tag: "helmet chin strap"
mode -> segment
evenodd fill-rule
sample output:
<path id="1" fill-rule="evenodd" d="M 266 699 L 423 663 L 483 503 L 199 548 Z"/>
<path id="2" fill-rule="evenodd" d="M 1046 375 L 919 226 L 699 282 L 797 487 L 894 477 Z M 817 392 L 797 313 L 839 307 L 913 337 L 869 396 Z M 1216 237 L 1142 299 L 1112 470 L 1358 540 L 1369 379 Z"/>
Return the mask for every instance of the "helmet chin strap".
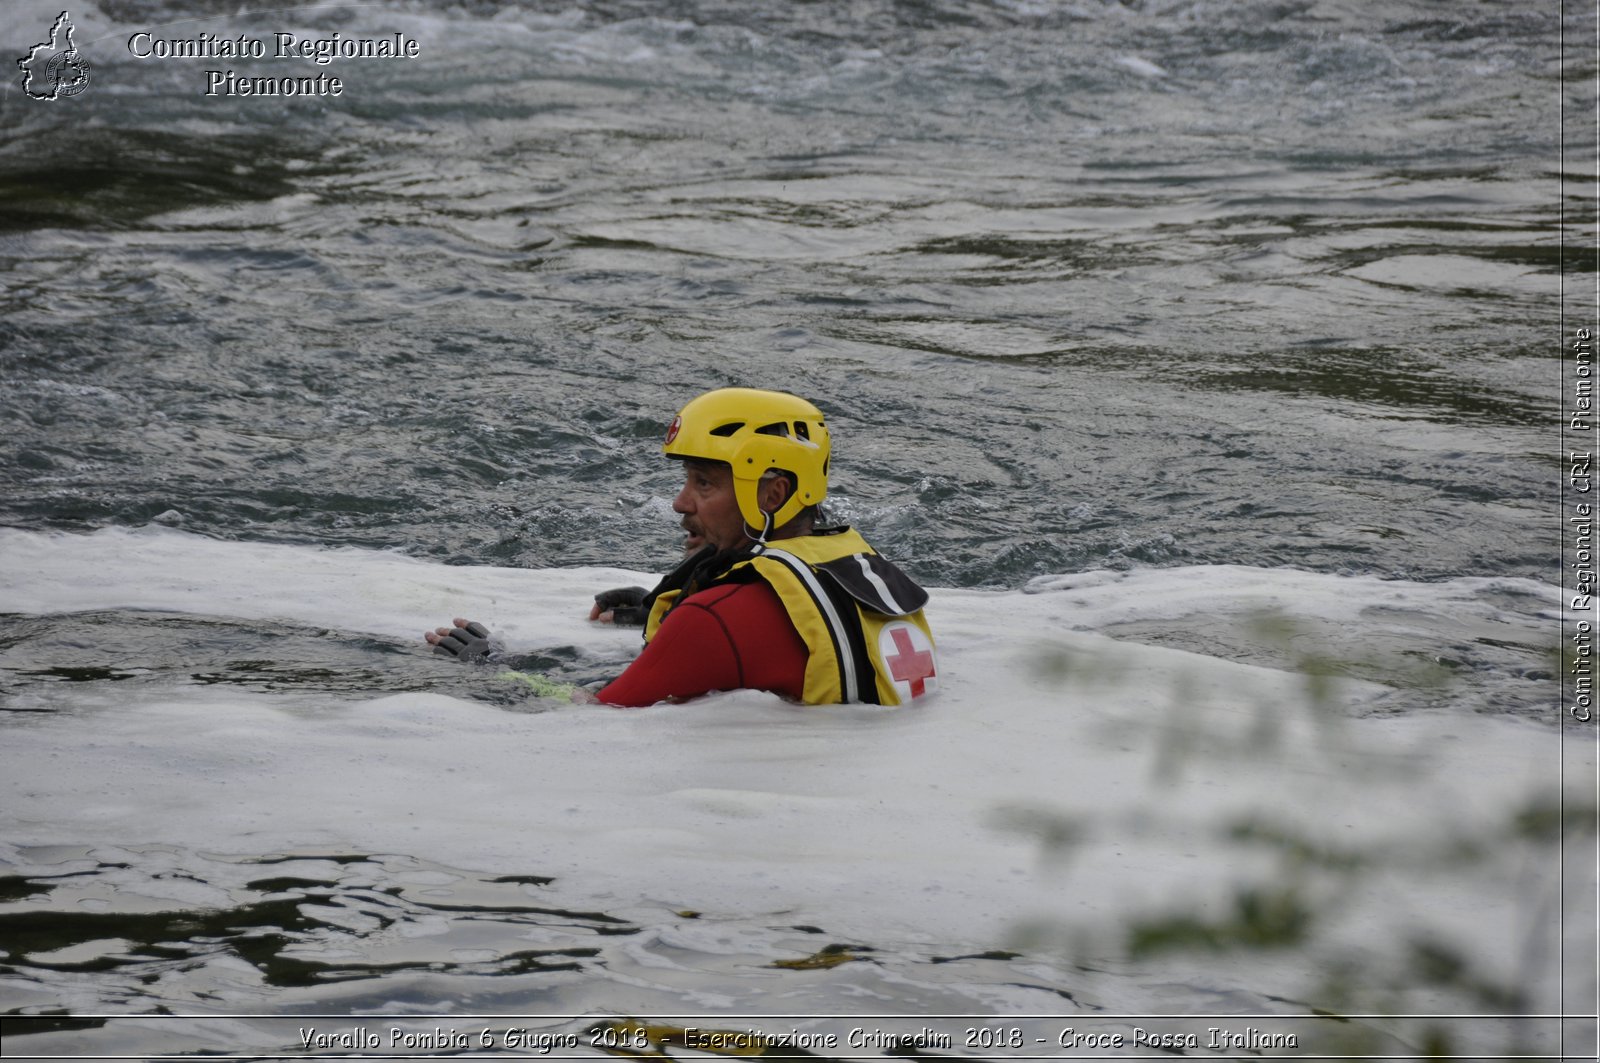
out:
<path id="1" fill-rule="evenodd" d="M 766 510 L 758 500 L 757 505 L 763 516 L 763 527 L 758 536 L 750 537 L 748 525 L 745 530 L 746 535 L 755 545 L 755 549 L 758 553 L 766 547 L 769 539 L 775 529 L 775 515 L 776 509 L 781 508 L 785 501 L 780 500 L 773 511 Z M 778 475 L 774 470 L 768 470 L 760 480 L 763 487 L 769 479 Z"/>
<path id="2" fill-rule="evenodd" d="M 764 549 L 774 528 L 774 514 L 763 510 L 763 527 L 758 536 L 751 537 L 746 527 L 746 535 L 756 546 L 758 551 Z"/>

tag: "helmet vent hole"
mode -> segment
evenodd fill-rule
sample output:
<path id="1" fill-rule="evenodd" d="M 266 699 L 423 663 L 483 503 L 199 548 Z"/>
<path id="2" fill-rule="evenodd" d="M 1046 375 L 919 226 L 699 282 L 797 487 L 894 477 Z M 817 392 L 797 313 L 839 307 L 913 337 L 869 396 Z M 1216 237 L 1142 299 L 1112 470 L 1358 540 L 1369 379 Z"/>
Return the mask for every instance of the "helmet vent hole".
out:
<path id="1" fill-rule="evenodd" d="M 788 425 L 782 422 L 777 422 L 760 427 L 755 430 L 758 434 L 764 434 L 788 438 L 790 434 Z"/>
<path id="2" fill-rule="evenodd" d="M 744 422 L 732 422 L 734 423 L 725 424 L 710 430 L 709 434 L 714 436 L 731 437 L 741 430 L 744 426 Z"/>
<path id="3" fill-rule="evenodd" d="M 805 422 L 797 420 L 794 424 L 795 435 L 801 439 L 810 440 L 810 435 L 809 428 Z"/>

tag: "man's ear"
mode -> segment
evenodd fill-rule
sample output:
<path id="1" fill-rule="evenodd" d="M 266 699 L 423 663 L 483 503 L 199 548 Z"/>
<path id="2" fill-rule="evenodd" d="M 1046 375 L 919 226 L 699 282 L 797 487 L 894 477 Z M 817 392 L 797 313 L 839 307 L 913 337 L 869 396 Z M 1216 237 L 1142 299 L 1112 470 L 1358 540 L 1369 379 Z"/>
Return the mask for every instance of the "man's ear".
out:
<path id="1" fill-rule="evenodd" d="M 770 514 L 776 513 L 791 496 L 793 489 L 788 477 L 780 474 L 761 481 L 757 502 L 763 511 Z"/>

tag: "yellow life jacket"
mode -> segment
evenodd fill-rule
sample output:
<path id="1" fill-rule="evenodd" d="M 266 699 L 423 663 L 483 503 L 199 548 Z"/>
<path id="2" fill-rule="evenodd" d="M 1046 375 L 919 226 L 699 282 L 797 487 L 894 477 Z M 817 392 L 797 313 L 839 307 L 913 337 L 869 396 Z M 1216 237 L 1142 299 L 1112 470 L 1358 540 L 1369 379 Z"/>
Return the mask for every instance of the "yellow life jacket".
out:
<path id="1" fill-rule="evenodd" d="M 923 612 L 928 593 L 874 551 L 854 529 L 845 528 L 773 542 L 734 563 L 727 571 L 699 588 L 758 579 L 774 589 L 808 650 L 803 699 L 808 705 L 859 702 L 891 706 L 904 704 L 932 692 L 939 682 L 933 637 Z M 663 592 L 655 601 L 644 629 L 648 643 L 682 592 L 676 590 Z"/>

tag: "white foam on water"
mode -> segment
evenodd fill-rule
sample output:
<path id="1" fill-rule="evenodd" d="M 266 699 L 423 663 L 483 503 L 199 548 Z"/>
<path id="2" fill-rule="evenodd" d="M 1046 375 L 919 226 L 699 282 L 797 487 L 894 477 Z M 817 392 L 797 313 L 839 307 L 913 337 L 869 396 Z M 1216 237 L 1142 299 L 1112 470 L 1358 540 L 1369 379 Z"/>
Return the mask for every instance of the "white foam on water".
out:
<path id="1" fill-rule="evenodd" d="M 1164 78 L 1170 76 L 1166 69 L 1151 61 L 1135 55 L 1124 55 L 1116 58 L 1113 62 L 1119 66 L 1143 77 L 1150 78 Z"/>
<path id="2" fill-rule="evenodd" d="M 1346 681 L 1321 710 L 1309 706 L 1305 676 L 1106 637 L 1088 629 L 1141 616 L 1206 622 L 1265 600 L 1334 619 L 1403 597 L 1412 608 L 1491 618 L 1500 608 L 1481 596 L 1508 581 L 1430 585 L 1245 569 L 1178 570 L 1060 577 L 1019 592 L 935 590 L 927 612 L 940 643 L 938 695 L 912 708 L 801 707 L 749 690 L 638 711 L 554 704 L 532 713 L 441 694 L 409 693 L 361 700 L 177 686 L 55 684 L 63 711 L 15 714 L 0 748 L 0 802 L 12 846 L 169 846 L 234 855 L 333 849 L 407 854 L 457 868 L 557 877 L 564 896 L 618 916 L 683 909 L 819 925 L 860 940 L 1001 946 L 1029 921 L 1095 930 L 1183 905 L 1222 910 L 1237 882 L 1269 871 L 1273 861 L 1219 843 L 1219 826 L 1243 820 L 1279 825 L 1333 849 L 1471 836 L 1501 822 L 1532 795 L 1549 798 L 1563 753 L 1557 729 L 1523 719 L 1432 714 L 1361 715 L 1387 693 L 1380 683 Z M 150 526 L 73 536 L 0 529 L 0 609 L 25 615 L 125 608 L 273 620 L 407 641 L 456 614 L 486 621 L 516 650 L 558 644 L 625 660 L 639 635 L 584 620 L 594 591 L 651 577 L 599 567 L 538 571 L 441 565 L 386 552 L 220 541 Z M 1556 932 L 1549 904 L 1555 869 L 1511 861 L 1471 875 L 1376 875 L 1359 896 L 1339 897 L 1328 919 L 1350 947 L 1380 949 L 1395 934 L 1429 928 L 1475 942 L 1500 974 Z M 1081 832 L 1072 846 L 1042 846 L 1039 831 L 1068 820 Z M 0 666 L 24 669 L 26 645 L 0 654 Z M 1312 977 L 1287 963 L 1276 992 Z M 1541 602 L 1555 591 L 1522 581 L 1514 590 Z M 1535 989 L 1552 977 L 1544 967 L 1527 975 Z"/>

